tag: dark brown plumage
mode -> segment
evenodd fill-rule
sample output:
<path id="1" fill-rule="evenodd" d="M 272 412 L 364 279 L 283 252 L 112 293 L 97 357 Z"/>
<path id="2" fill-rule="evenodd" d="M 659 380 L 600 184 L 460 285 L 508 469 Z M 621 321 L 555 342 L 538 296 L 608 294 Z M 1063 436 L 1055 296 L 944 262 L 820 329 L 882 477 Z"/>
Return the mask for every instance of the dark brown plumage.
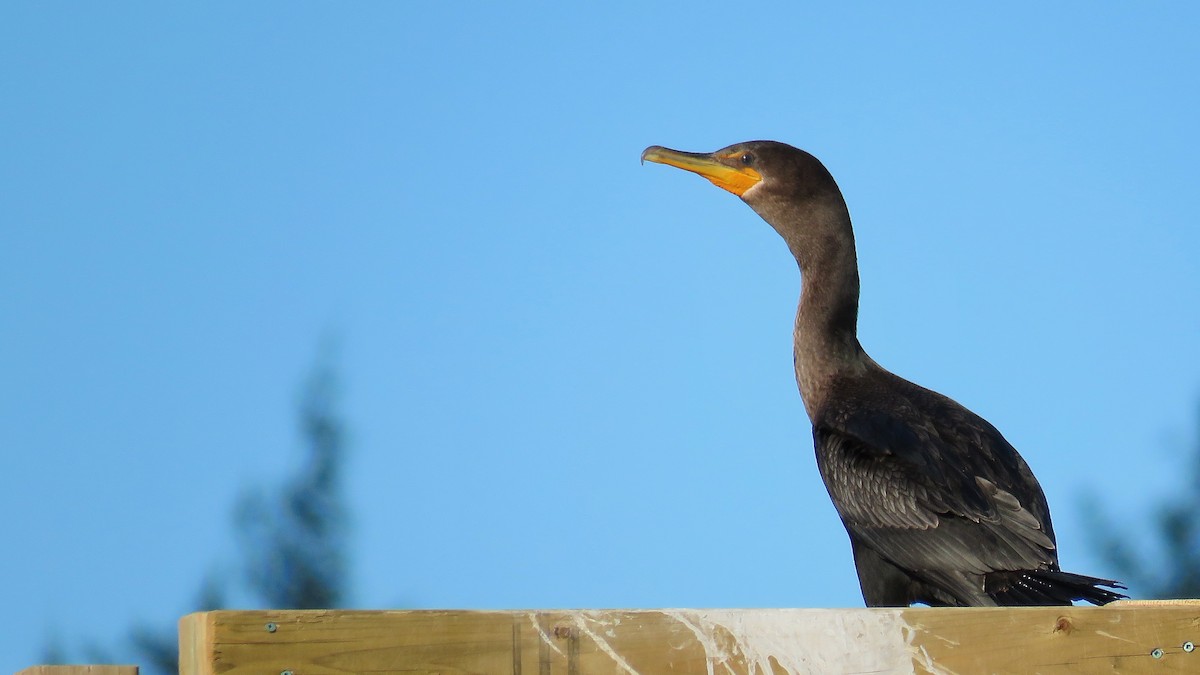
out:
<path id="1" fill-rule="evenodd" d="M 707 154 L 683 153 L 655 146 L 643 152 L 643 159 L 691 170 L 740 197 L 780 234 L 797 260 L 803 280 L 794 333 L 794 361 L 797 383 L 812 426 L 818 469 L 849 535 L 864 599 L 869 606 L 902 606 L 915 603 L 962 606 L 1017 605 L 1063 605 L 1079 599 L 1099 604 L 1126 597 L 1108 588 L 1124 588 L 1115 581 L 1061 572 L 1048 507 L 1042 490 L 1024 460 L 992 425 L 951 399 L 902 379 L 881 367 L 863 351 L 856 334 L 859 282 L 851 220 L 843 196 L 828 170 L 810 154 L 782 143 L 754 140 Z"/>

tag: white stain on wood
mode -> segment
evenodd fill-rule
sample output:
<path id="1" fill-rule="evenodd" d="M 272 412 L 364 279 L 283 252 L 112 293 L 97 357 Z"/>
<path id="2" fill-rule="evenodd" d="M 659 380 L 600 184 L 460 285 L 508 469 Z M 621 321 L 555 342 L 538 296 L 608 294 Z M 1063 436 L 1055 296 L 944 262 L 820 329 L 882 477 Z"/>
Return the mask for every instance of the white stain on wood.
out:
<path id="1" fill-rule="evenodd" d="M 608 642 L 589 627 L 588 622 L 593 622 L 602 627 L 609 627 L 613 625 L 597 618 L 598 614 L 589 617 L 587 613 L 580 612 L 573 615 L 573 620 L 577 628 L 594 642 L 600 650 L 608 656 L 628 675 L 640 675 L 618 652 L 611 647 Z"/>
<path id="2" fill-rule="evenodd" d="M 832 610 L 775 610 L 769 613 L 732 610 L 700 610 L 681 609 L 663 611 L 666 615 L 688 628 L 705 651 L 709 675 L 717 675 L 717 667 L 732 673 L 732 666 L 739 665 L 750 675 L 771 675 L 781 671 L 793 675 L 825 673 L 914 673 L 913 659 L 924 661 L 923 667 L 938 672 L 927 656 L 918 655 L 912 641 L 916 633 L 905 621 L 900 610 L 851 613 Z"/>
<path id="3" fill-rule="evenodd" d="M 563 652 L 541 626 L 536 613 L 529 613 L 528 616 L 534 628 L 542 641 L 562 658 L 567 658 Z"/>
<path id="4" fill-rule="evenodd" d="M 1122 641 L 1131 643 L 1132 644 L 1137 644 L 1137 642 L 1121 636 L 1115 635 L 1105 631 L 1100 630 L 1096 630 L 1094 634 L 1104 637 Z"/>

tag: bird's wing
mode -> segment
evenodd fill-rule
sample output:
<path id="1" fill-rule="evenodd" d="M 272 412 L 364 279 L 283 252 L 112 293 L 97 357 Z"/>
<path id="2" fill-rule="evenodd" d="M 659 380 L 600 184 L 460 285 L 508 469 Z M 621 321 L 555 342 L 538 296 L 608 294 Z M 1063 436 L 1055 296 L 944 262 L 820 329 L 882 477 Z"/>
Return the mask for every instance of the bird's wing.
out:
<path id="1" fill-rule="evenodd" d="M 884 410 L 876 406 L 857 407 L 831 416 L 830 422 L 814 425 L 814 439 L 823 480 L 848 530 L 900 568 L 916 571 L 947 571 L 984 574 L 994 571 L 1052 568 L 1058 564 L 1043 495 L 1014 449 L 990 426 L 960 430 L 950 416 L 938 415 L 933 423 L 929 417 L 892 408 L 889 420 L 877 413 L 862 413 L 857 410 Z"/>

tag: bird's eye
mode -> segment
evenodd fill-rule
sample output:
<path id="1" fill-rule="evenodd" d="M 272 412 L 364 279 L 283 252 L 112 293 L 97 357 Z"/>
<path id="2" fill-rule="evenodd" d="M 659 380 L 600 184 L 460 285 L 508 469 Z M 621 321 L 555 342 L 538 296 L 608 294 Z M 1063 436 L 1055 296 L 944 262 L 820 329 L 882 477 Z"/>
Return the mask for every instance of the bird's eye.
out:
<path id="1" fill-rule="evenodd" d="M 753 164 L 754 160 L 754 156 L 750 153 L 745 153 L 741 155 L 740 160 L 743 165 L 749 166 Z"/>

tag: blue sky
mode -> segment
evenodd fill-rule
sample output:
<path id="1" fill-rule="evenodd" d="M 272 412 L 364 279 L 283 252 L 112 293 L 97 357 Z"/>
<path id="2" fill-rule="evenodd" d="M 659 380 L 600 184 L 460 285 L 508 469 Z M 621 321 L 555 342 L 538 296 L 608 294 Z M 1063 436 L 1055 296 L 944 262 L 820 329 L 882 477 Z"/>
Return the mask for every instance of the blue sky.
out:
<path id="1" fill-rule="evenodd" d="M 1130 524 L 1175 486 L 1200 399 L 1200 206 L 1197 202 L 1198 13 L 1192 3 L 853 6 L 610 3 L 583 10 L 560 2 L 486 7 L 445 3 L 6 3 L 0 6 L 0 419 L 5 444 L 0 499 L 6 518 L 0 673 L 33 664 L 46 637 L 112 642 L 132 620 L 172 621 L 186 609 L 201 574 L 233 560 L 229 512 L 240 489 L 278 479 L 296 461 L 295 402 L 324 336 L 335 335 L 353 445 L 349 481 L 354 517 L 354 604 L 363 607 L 800 607 L 861 605 L 845 537 L 816 474 L 809 431 L 791 374 L 790 336 L 799 277 L 782 241 L 741 202 L 690 174 L 637 162 L 647 144 L 706 151 L 751 138 L 781 139 L 817 154 L 839 180 L 855 219 L 863 284 L 860 335 L 871 356 L 899 374 L 954 397 L 995 423 L 1031 463 L 1049 496 L 1066 569 L 1108 574 L 1090 547 L 1079 498 L 1089 488 Z"/>

